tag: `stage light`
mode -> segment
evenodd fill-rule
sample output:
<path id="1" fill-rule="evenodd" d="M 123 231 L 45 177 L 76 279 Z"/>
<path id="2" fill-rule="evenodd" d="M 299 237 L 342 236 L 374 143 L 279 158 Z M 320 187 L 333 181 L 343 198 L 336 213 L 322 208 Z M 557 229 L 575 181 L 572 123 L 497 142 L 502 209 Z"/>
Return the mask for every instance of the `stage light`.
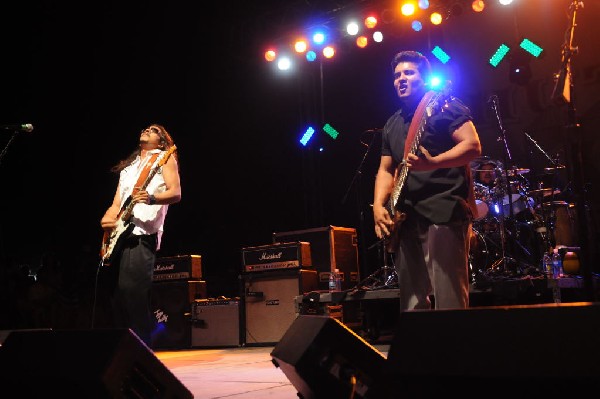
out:
<path id="1" fill-rule="evenodd" d="M 360 48 L 364 48 L 368 45 L 368 41 L 367 37 L 363 36 L 359 36 L 356 40 L 356 45 Z"/>
<path id="2" fill-rule="evenodd" d="M 376 17 L 372 16 L 368 16 L 365 20 L 364 22 L 366 27 L 370 29 L 374 28 L 377 25 L 378 21 Z"/>
<path id="3" fill-rule="evenodd" d="M 496 51 L 494 55 L 490 58 L 489 62 L 493 67 L 497 67 L 497 66 L 504 58 L 509 51 L 511 49 L 505 44 L 501 44 Z"/>
<path id="4" fill-rule="evenodd" d="M 532 77 L 532 73 L 531 68 L 529 64 L 529 59 L 526 54 L 518 52 L 511 58 L 509 78 L 510 82 L 523 86 L 527 84 Z"/>
<path id="5" fill-rule="evenodd" d="M 331 138 L 335 140 L 338 137 L 339 133 L 339 132 L 330 125 L 327 122 L 323 127 L 323 129 Z"/>
<path id="6" fill-rule="evenodd" d="M 438 12 L 433 12 L 430 16 L 430 20 L 433 25 L 439 25 L 441 24 L 443 19 L 442 15 Z"/>
<path id="7" fill-rule="evenodd" d="M 415 12 L 415 8 L 414 4 L 410 3 L 406 3 L 401 6 L 401 11 L 402 15 L 406 16 L 410 16 L 414 14 Z"/>
<path id="8" fill-rule="evenodd" d="M 419 8 L 424 10 L 429 8 L 429 0 L 419 0 L 418 2 L 418 6 Z"/>
<path id="9" fill-rule="evenodd" d="M 373 40 L 378 43 L 381 43 L 383 40 L 383 33 L 381 31 L 377 31 L 373 33 Z"/>
<path id="10" fill-rule="evenodd" d="M 418 32 L 422 30 L 422 23 L 419 21 L 416 20 L 411 23 L 411 27 L 414 31 Z"/>
<path id="11" fill-rule="evenodd" d="M 312 39 L 314 44 L 320 45 L 324 43 L 326 38 L 325 34 L 321 32 L 317 32 L 313 34 Z"/>
<path id="12" fill-rule="evenodd" d="M 335 54 L 335 50 L 332 46 L 328 46 L 323 49 L 323 53 L 324 57 L 329 59 L 333 57 Z"/>
<path id="13" fill-rule="evenodd" d="M 307 61 L 312 62 L 316 60 L 316 53 L 314 51 L 310 50 L 308 52 L 307 50 L 306 57 Z"/>
<path id="14" fill-rule="evenodd" d="M 292 65 L 291 59 L 289 57 L 285 56 L 278 59 L 277 65 L 278 69 L 282 71 L 286 71 L 290 69 Z"/>
<path id="15" fill-rule="evenodd" d="M 514 1 L 512 0 L 498 0 L 499 2 L 499 4 L 504 5 L 509 5 Z"/>
<path id="16" fill-rule="evenodd" d="M 314 134 L 315 132 L 314 128 L 309 126 L 305 132 L 300 140 L 299 140 L 302 145 L 305 146 L 306 146 Z"/>
<path id="17" fill-rule="evenodd" d="M 429 83 L 429 88 L 433 90 L 439 89 L 441 88 L 444 81 L 441 77 L 433 75 L 429 80 L 428 85 Z"/>
<path id="18" fill-rule="evenodd" d="M 296 41 L 294 45 L 294 48 L 297 53 L 302 53 L 306 52 L 308 48 L 308 44 L 307 43 L 304 39 L 299 39 L 301 40 Z"/>
<path id="19" fill-rule="evenodd" d="M 266 51 L 264 55 L 266 61 L 271 62 L 275 60 L 277 55 L 275 51 L 276 50 L 270 49 Z"/>
<path id="20" fill-rule="evenodd" d="M 481 12 L 484 10 L 485 6 L 485 2 L 482 0 L 474 0 L 471 6 L 474 12 Z"/>
<path id="21" fill-rule="evenodd" d="M 346 31 L 349 35 L 353 36 L 359 33 L 359 24 L 353 21 L 351 22 L 349 22 L 346 26 Z"/>
<path id="22" fill-rule="evenodd" d="M 537 58 L 542 53 L 543 49 L 539 46 L 528 39 L 523 39 L 519 46 L 530 54 Z"/>
<path id="23" fill-rule="evenodd" d="M 434 56 L 440 61 L 444 64 L 445 64 L 449 61 L 451 57 L 442 49 L 439 46 L 435 46 L 433 50 L 431 51 Z"/>

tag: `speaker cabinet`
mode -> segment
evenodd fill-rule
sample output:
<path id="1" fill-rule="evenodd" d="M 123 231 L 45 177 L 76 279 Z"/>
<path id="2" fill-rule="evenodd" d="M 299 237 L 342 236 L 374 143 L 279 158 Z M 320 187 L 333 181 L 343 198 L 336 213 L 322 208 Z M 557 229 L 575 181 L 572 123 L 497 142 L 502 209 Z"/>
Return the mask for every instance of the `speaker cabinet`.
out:
<path id="1" fill-rule="evenodd" d="M 0 380 L 3 392 L 10 392 L 16 397 L 104 398 L 193 398 L 192 394 L 160 361 L 152 352 L 131 330 L 126 329 L 100 330 L 17 330 L 10 333 L 0 349 L 0 363 L 1 367 Z"/>
<path id="2" fill-rule="evenodd" d="M 243 317 L 245 326 L 244 343 L 248 345 L 259 344 L 269 345 L 278 342 L 296 317 L 295 297 L 304 293 L 312 291 L 317 289 L 317 272 L 313 270 L 296 269 L 290 270 L 247 273 L 242 276 L 244 309 Z"/>
<path id="3" fill-rule="evenodd" d="M 310 243 L 312 265 L 318 273 L 319 287 L 320 290 L 328 290 L 329 273 L 338 267 L 342 276 L 342 290 L 350 289 L 356 286 L 360 280 L 358 261 L 358 245 L 356 229 L 343 227 L 331 226 L 309 229 L 303 230 L 273 233 L 273 242 L 277 243 L 301 241 Z"/>
<path id="4" fill-rule="evenodd" d="M 239 300 L 201 300 L 195 302 L 192 306 L 192 347 L 215 347 L 240 346 L 240 320 Z"/>
<path id="5" fill-rule="evenodd" d="M 584 302 L 557 305 L 553 304 L 499 307 L 488 307 L 452 310 L 407 311 L 400 314 L 381 380 L 377 385 L 385 389 L 376 398 L 420 397 L 429 398 L 455 395 L 471 397 L 555 397 L 562 393 L 566 397 L 575 397 L 578 392 L 582 395 L 600 380 L 600 347 L 597 342 L 600 335 L 600 305 Z"/>
<path id="6" fill-rule="evenodd" d="M 201 299 L 206 298 L 206 281 L 197 280 L 189 281 L 166 281 L 154 282 L 152 286 L 152 309 L 157 323 L 157 327 L 152 337 L 152 345 L 153 349 L 182 349 L 191 347 L 191 305 L 197 299 Z"/>
<path id="7" fill-rule="evenodd" d="M 304 399 L 323 398 L 360 398 L 375 397 L 370 395 L 374 382 L 383 369 L 385 358 L 382 354 L 338 320 L 324 316 L 300 315 L 292 324 L 271 353 L 273 362 L 286 376 L 298 392 L 298 396 Z"/>

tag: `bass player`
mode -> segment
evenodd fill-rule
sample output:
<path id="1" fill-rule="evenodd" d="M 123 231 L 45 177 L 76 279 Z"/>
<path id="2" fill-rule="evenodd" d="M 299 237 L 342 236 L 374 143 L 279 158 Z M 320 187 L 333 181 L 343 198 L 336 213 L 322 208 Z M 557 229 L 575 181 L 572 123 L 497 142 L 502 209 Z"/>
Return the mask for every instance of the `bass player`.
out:
<path id="1" fill-rule="evenodd" d="M 392 60 L 393 82 L 401 106 L 387 121 L 383 129 L 380 164 L 375 178 L 373 207 L 375 235 L 379 238 L 387 241 L 387 247 L 392 256 L 400 287 L 400 311 L 412 309 L 430 309 L 467 308 L 469 304 L 469 245 L 475 206 L 472 178 L 469 163 L 481 154 L 481 144 L 469 109 L 459 99 L 430 90 L 427 81 L 431 73 L 430 61 L 418 51 L 401 51 Z M 394 192 L 400 193 L 396 199 Z"/>

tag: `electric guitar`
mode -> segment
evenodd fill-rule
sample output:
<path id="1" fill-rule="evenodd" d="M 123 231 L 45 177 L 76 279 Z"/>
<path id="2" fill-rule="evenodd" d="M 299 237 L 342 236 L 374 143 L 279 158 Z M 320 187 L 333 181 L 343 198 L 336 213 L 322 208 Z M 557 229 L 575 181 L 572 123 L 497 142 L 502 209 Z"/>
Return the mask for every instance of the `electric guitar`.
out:
<path id="1" fill-rule="evenodd" d="M 409 148 L 406 153 L 405 158 L 397 167 L 394 174 L 394 180 L 391 192 L 390 197 L 385 207 L 393 220 L 393 224 L 390 230 L 390 234 L 385 238 L 385 247 L 387 252 L 395 252 L 398 244 L 398 231 L 402 222 L 406 219 L 406 213 L 399 211 L 397 207 L 401 198 L 409 173 L 409 169 L 406 164 L 406 155 L 411 154 L 415 154 L 418 150 L 422 135 L 427 125 L 428 120 L 436 110 L 443 112 L 443 106 L 448 102 L 450 88 L 448 84 L 443 90 L 439 91 L 433 92 L 425 107 L 423 114 L 416 129 L 412 142 L 406 143 L 405 148 Z"/>
<path id="2" fill-rule="evenodd" d="M 131 221 L 132 214 L 135 203 L 132 202 L 132 196 L 130 195 L 123 204 L 117 218 L 117 222 L 114 228 L 109 231 L 105 231 L 103 236 L 100 253 L 102 264 L 106 266 L 110 264 L 114 257 L 113 255 L 118 252 L 123 243 L 125 237 L 129 235 L 135 226 Z M 139 188 L 139 190 L 145 190 L 148 185 L 161 166 L 167 162 L 172 153 L 176 150 L 176 146 L 174 145 L 161 156 L 156 164 L 149 173 L 145 180 Z"/>

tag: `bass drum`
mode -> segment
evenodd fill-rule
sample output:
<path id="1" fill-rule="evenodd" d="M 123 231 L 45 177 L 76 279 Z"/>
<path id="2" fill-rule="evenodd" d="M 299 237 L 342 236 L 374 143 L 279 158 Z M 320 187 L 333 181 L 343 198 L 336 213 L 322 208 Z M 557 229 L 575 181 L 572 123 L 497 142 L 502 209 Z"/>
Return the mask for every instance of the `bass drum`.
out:
<path id="1" fill-rule="evenodd" d="M 479 275 L 490 267 L 493 260 L 488 248 L 485 236 L 476 229 L 473 228 L 470 239 L 469 260 L 469 270 L 471 283 L 474 283 Z"/>

